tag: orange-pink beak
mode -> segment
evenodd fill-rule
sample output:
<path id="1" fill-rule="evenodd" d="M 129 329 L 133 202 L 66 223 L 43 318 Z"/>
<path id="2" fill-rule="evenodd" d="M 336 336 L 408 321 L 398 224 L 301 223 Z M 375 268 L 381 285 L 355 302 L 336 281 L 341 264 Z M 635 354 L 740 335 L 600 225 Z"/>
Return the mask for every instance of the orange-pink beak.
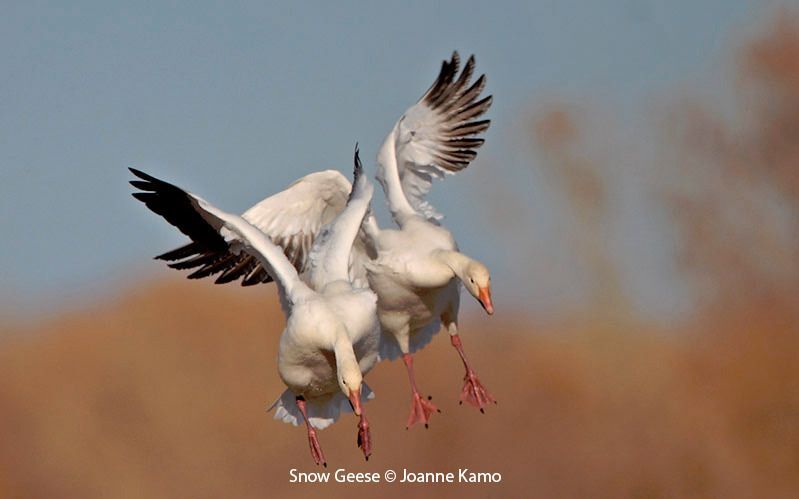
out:
<path id="1" fill-rule="evenodd" d="M 479 289 L 478 299 L 481 304 L 485 310 L 491 316 L 494 312 L 493 304 L 491 298 L 491 291 L 489 286 L 477 288 Z"/>
<path id="2" fill-rule="evenodd" d="M 356 389 L 350 390 L 349 397 L 348 397 L 354 413 L 357 416 L 361 416 L 362 412 L 361 403 L 361 394 L 360 387 Z"/>

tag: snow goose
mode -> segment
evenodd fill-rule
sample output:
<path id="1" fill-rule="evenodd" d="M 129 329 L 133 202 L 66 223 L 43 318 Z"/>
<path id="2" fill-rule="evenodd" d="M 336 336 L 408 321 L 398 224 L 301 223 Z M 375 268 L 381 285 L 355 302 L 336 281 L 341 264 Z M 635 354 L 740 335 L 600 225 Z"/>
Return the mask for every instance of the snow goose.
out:
<path id="1" fill-rule="evenodd" d="M 477 120 L 491 105 L 491 96 L 477 100 L 486 85 L 483 75 L 470 85 L 475 60 L 471 56 L 458 77 L 459 57 L 456 51 L 450 61 L 444 61 L 438 78 L 417 104 L 410 108 L 393 127 L 378 155 L 378 178 L 384 189 L 397 229 L 381 230 L 372 214 L 367 214 L 351 254 L 350 277 L 357 285 L 369 284 L 378 296 L 378 313 L 383 331 L 380 349 L 381 358 L 392 360 L 402 356 L 407 369 L 412 391 L 412 404 L 407 426 L 421 422 L 427 425 L 431 414 L 437 410 L 431 402 L 421 397 L 415 381 L 412 354 L 426 345 L 444 324 L 465 366 L 466 374 L 461 399 L 483 410 L 493 399 L 483 386 L 466 359 L 457 325 L 460 283 L 492 314 L 489 272 L 483 264 L 460 253 L 452 234 L 438 223 L 441 217 L 424 198 L 432 185 L 432 180 L 465 169 L 484 140 L 475 136 L 489 128 L 490 120 Z M 282 191 L 261 201 L 241 215 L 283 249 L 285 255 L 307 282 L 308 252 L 321 228 L 343 210 L 351 188 L 346 178 L 338 171 L 328 170 L 304 176 Z M 194 269 L 189 278 L 202 278 L 220 274 L 215 281 L 220 284 L 239 280 L 244 286 L 272 280 L 257 259 L 210 238 L 194 239 L 191 243 L 155 257 L 167 261 L 173 269 Z"/>
<path id="2" fill-rule="evenodd" d="M 459 57 L 456 51 L 449 61 L 444 61 L 437 79 L 417 103 L 406 111 L 387 136 L 378 154 L 378 178 L 386 195 L 390 212 L 399 229 L 379 230 L 370 218 L 367 223 L 377 255 L 375 259 L 366 263 L 369 282 L 378 297 L 378 314 L 384 337 L 381 343 L 381 358 L 395 359 L 401 355 L 406 366 L 412 393 L 411 411 L 407 423 L 408 427 L 421 422 L 427 426 L 430 417 L 438 408 L 421 396 L 415 381 L 412 354 L 427 344 L 443 324 L 466 369 L 460 400 L 483 410 L 486 405 L 495 401 L 481 383 L 467 360 L 458 331 L 459 290 L 461 284 L 479 301 L 488 314 L 493 314 L 489 271 L 483 264 L 461 253 L 452 234 L 439 223 L 441 216 L 425 199 L 434 179 L 463 170 L 476 156 L 476 150 L 485 140 L 474 136 L 488 129 L 490 120 L 477 120 L 491 106 L 492 96 L 479 99 L 486 82 L 484 74 L 470 84 L 474 68 L 474 56 L 470 57 L 459 76 Z"/>
<path id="3" fill-rule="evenodd" d="M 256 259 L 246 264 L 252 270 L 256 264 L 277 283 L 287 325 L 281 336 L 278 357 L 279 375 L 288 388 L 274 404 L 276 418 L 295 425 L 305 421 L 311 454 L 316 464 L 326 463 L 316 432 L 334 422 L 342 411 L 352 410 L 360 418 L 358 426 L 358 444 L 368 460 L 372 447 L 369 425 L 361 403 L 371 397 L 371 391 L 362 378 L 378 361 L 379 330 L 376 315 L 376 297 L 370 289 L 353 285 L 348 276 L 350 254 L 371 199 L 373 188 L 362 172 L 356 148 L 354 182 L 345 207 L 330 222 L 319 229 L 312 247 L 302 242 L 295 247 L 307 252 L 304 264 L 311 287 L 301 279 L 290 258 L 260 230 L 243 217 L 224 212 L 199 197 L 135 169 L 130 169 L 139 179 L 130 183 L 141 191 L 132 195 L 192 239 L 197 249 L 208 248 L 236 256 L 238 262 Z"/>

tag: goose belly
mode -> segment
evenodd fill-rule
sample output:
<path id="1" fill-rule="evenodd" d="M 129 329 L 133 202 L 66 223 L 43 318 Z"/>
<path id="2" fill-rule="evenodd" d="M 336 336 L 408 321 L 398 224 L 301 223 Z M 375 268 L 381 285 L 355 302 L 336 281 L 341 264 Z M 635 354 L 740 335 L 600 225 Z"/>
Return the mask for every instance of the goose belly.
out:
<path id="1" fill-rule="evenodd" d="M 306 397 L 323 395 L 337 390 L 335 357 L 332 351 L 320 347 L 321 345 L 332 344 L 332 340 L 325 336 L 334 334 L 331 327 L 324 326 L 334 324 L 338 320 L 321 299 L 314 299 L 296 305 L 288 319 L 285 332 L 281 336 L 278 353 L 278 371 L 281 378 L 291 390 Z"/>
<path id="2" fill-rule="evenodd" d="M 450 304 L 451 300 L 450 294 L 454 291 L 457 297 L 457 286 L 451 281 L 443 286 L 428 288 L 414 288 L 401 281 L 395 280 L 385 275 L 370 275 L 370 283 L 377 293 L 378 297 L 378 315 L 382 326 L 391 331 L 395 331 L 407 325 L 411 332 L 424 327 L 433 321 L 437 320 Z"/>
<path id="3" fill-rule="evenodd" d="M 334 342 L 335 326 L 343 323 L 349 334 L 359 366 L 364 374 L 375 365 L 378 355 L 379 331 L 376 314 L 376 296 L 370 292 L 361 296 L 357 294 L 338 298 L 327 296 L 324 304 L 314 303 L 296 308 L 287 325 L 287 331 L 282 335 L 278 355 L 278 370 L 281 378 L 291 390 L 308 398 L 325 396 L 340 391 L 337 376 L 336 359 L 332 346 Z M 319 345 L 330 345 L 330 348 L 324 348 Z"/>

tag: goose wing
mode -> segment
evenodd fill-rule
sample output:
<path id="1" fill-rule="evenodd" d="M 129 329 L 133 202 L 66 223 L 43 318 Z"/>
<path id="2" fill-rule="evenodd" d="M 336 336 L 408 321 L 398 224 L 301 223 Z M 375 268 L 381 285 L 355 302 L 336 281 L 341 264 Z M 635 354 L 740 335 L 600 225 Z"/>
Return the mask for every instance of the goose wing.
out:
<path id="1" fill-rule="evenodd" d="M 467 167 L 477 154 L 477 150 L 485 141 L 478 135 L 486 131 L 491 123 L 489 119 L 479 119 L 491 106 L 492 96 L 480 97 L 486 83 L 485 74 L 471 82 L 475 64 L 474 56 L 470 57 L 459 75 L 460 57 L 455 51 L 451 59 L 443 62 L 437 79 L 416 104 L 408 109 L 394 126 L 384 143 L 378 155 L 379 168 L 377 177 L 386 191 L 392 213 L 396 219 L 403 213 L 416 213 L 430 220 L 438 220 L 443 218 L 425 199 L 432 186 L 433 179 L 456 173 Z"/>
<path id="2" fill-rule="evenodd" d="M 363 169 L 357 144 L 354 155 L 353 185 L 345 208 L 333 221 L 322 228 L 311 249 L 308 260 L 310 279 L 312 287 L 318 290 L 327 283 L 337 280 L 353 280 L 357 287 L 366 286 L 363 261 L 366 256 L 362 245 L 357 244 L 363 221 L 368 214 L 374 187 L 363 173 Z"/>
<path id="3" fill-rule="evenodd" d="M 144 203 L 149 209 L 162 217 L 190 238 L 193 244 L 197 244 L 214 251 L 239 256 L 243 254 L 255 258 L 264 270 L 278 285 L 279 292 L 284 311 L 288 312 L 292 304 L 311 291 L 301 280 L 296 269 L 281 247 L 277 245 L 259 228 L 242 216 L 225 212 L 196 195 L 190 193 L 174 185 L 132 168 L 129 170 L 139 179 L 129 182 L 140 191 L 133 192 L 133 197 Z"/>
<path id="4" fill-rule="evenodd" d="M 297 180 L 284 190 L 259 202 L 243 213 L 242 218 L 266 234 L 273 243 L 283 248 L 285 255 L 300 274 L 304 271 L 311 246 L 321 227 L 330 222 L 344 209 L 351 189 L 349 181 L 338 171 L 327 170 L 310 174 Z M 196 279 L 217 275 L 215 283 L 220 284 L 241 280 L 241 285 L 247 286 L 269 281 L 273 279 L 257 258 L 245 252 L 233 253 L 226 245 L 220 244 L 218 237 L 208 234 L 174 250 L 158 255 L 156 259 L 168 261 L 171 268 L 180 269 L 194 269 L 187 278 Z M 185 233 L 179 224 L 191 223 L 190 219 L 170 221 Z"/>

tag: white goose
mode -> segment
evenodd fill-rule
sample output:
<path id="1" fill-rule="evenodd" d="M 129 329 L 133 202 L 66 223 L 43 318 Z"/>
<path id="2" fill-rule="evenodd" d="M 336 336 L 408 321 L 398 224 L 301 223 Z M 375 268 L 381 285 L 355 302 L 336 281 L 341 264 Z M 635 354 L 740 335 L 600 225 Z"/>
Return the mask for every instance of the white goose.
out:
<path id="1" fill-rule="evenodd" d="M 288 388 L 275 403 L 276 418 L 297 425 L 305 419 L 311 455 L 316 463 L 326 463 L 315 429 L 322 429 L 336 420 L 341 412 L 351 408 L 359 418 L 357 443 L 368 460 L 372 448 L 369 424 L 360 402 L 373 396 L 362 378 L 378 361 L 379 330 L 376 315 L 376 296 L 368 288 L 353 285 L 348 276 L 350 253 L 371 199 L 374 188 L 362 173 L 356 148 L 354 184 L 345 206 L 330 223 L 320 228 L 312 246 L 305 246 L 308 255 L 304 260 L 311 287 L 302 280 L 289 258 L 260 230 L 242 217 L 224 212 L 199 197 L 137 170 L 130 169 L 139 179 L 130 182 L 141 191 L 132 194 L 201 246 L 222 249 L 243 259 L 254 258 L 261 269 L 276 281 L 284 311 L 287 317 L 285 329 L 281 336 L 278 358 L 279 374 Z"/>
<path id="2" fill-rule="evenodd" d="M 395 230 L 378 230 L 371 216 L 366 225 L 377 257 L 366 263 L 369 282 L 378 297 L 378 315 L 384 336 L 381 346 L 381 358 L 394 359 L 401 355 L 407 369 L 412 391 L 412 401 L 407 426 L 422 422 L 426 426 L 436 407 L 420 395 L 414 376 L 412 353 L 426 345 L 443 324 L 466 369 L 460 398 L 483 411 L 485 406 L 495 401 L 483 386 L 467 360 L 458 331 L 459 291 L 461 283 L 482 305 L 488 314 L 493 314 L 489 271 L 483 264 L 459 252 L 455 239 L 449 231 L 439 224 L 441 217 L 425 199 L 433 180 L 462 170 L 476 157 L 476 150 L 485 140 L 473 136 L 487 130 L 490 120 L 475 120 L 491 106 L 492 96 L 478 99 L 485 85 L 484 74 L 470 85 L 475 57 L 470 57 L 459 76 L 459 58 L 456 51 L 450 61 L 444 61 L 438 78 L 418 102 L 404 113 L 386 138 L 378 154 L 378 179 L 383 187 L 393 219 L 399 227 Z M 385 335 L 393 337 L 386 342 Z"/>
<path id="3" fill-rule="evenodd" d="M 491 106 L 491 96 L 478 100 L 485 85 L 485 77 L 481 76 L 470 86 L 475 60 L 471 56 L 458 77 L 459 57 L 456 51 L 450 61 L 445 61 L 435 82 L 418 103 L 409 109 L 394 126 L 380 150 L 378 179 L 383 186 L 392 215 L 399 228 L 394 230 L 381 230 L 371 213 L 366 216 L 360 236 L 355 242 L 350 260 L 350 278 L 359 285 L 368 282 L 378 296 L 378 314 L 384 334 L 380 346 L 381 359 L 393 359 L 402 356 L 407 368 L 412 390 L 412 404 L 407 426 L 420 422 L 427 424 L 436 406 L 421 397 L 415 381 L 411 354 L 427 344 L 444 323 L 465 366 L 466 374 L 461 399 L 481 409 L 494 400 L 481 384 L 466 359 L 458 332 L 459 282 L 480 302 L 489 314 L 493 313 L 489 273 L 485 266 L 459 252 L 452 234 L 437 223 L 440 217 L 424 199 L 434 179 L 466 168 L 484 139 L 473 137 L 489 128 L 490 120 L 475 120 Z M 263 200 L 246 211 L 242 216 L 282 247 L 286 256 L 301 274 L 308 269 L 308 251 L 322 227 L 343 210 L 350 190 L 350 183 L 338 171 L 329 170 L 310 174 L 296 181 L 285 190 Z M 239 280 L 245 286 L 271 280 L 264 268 L 249 254 L 233 251 L 213 240 L 194 239 L 192 243 L 155 257 L 172 262 L 168 266 L 178 269 L 194 269 L 188 278 L 201 278 L 218 274 L 217 284 Z"/>

